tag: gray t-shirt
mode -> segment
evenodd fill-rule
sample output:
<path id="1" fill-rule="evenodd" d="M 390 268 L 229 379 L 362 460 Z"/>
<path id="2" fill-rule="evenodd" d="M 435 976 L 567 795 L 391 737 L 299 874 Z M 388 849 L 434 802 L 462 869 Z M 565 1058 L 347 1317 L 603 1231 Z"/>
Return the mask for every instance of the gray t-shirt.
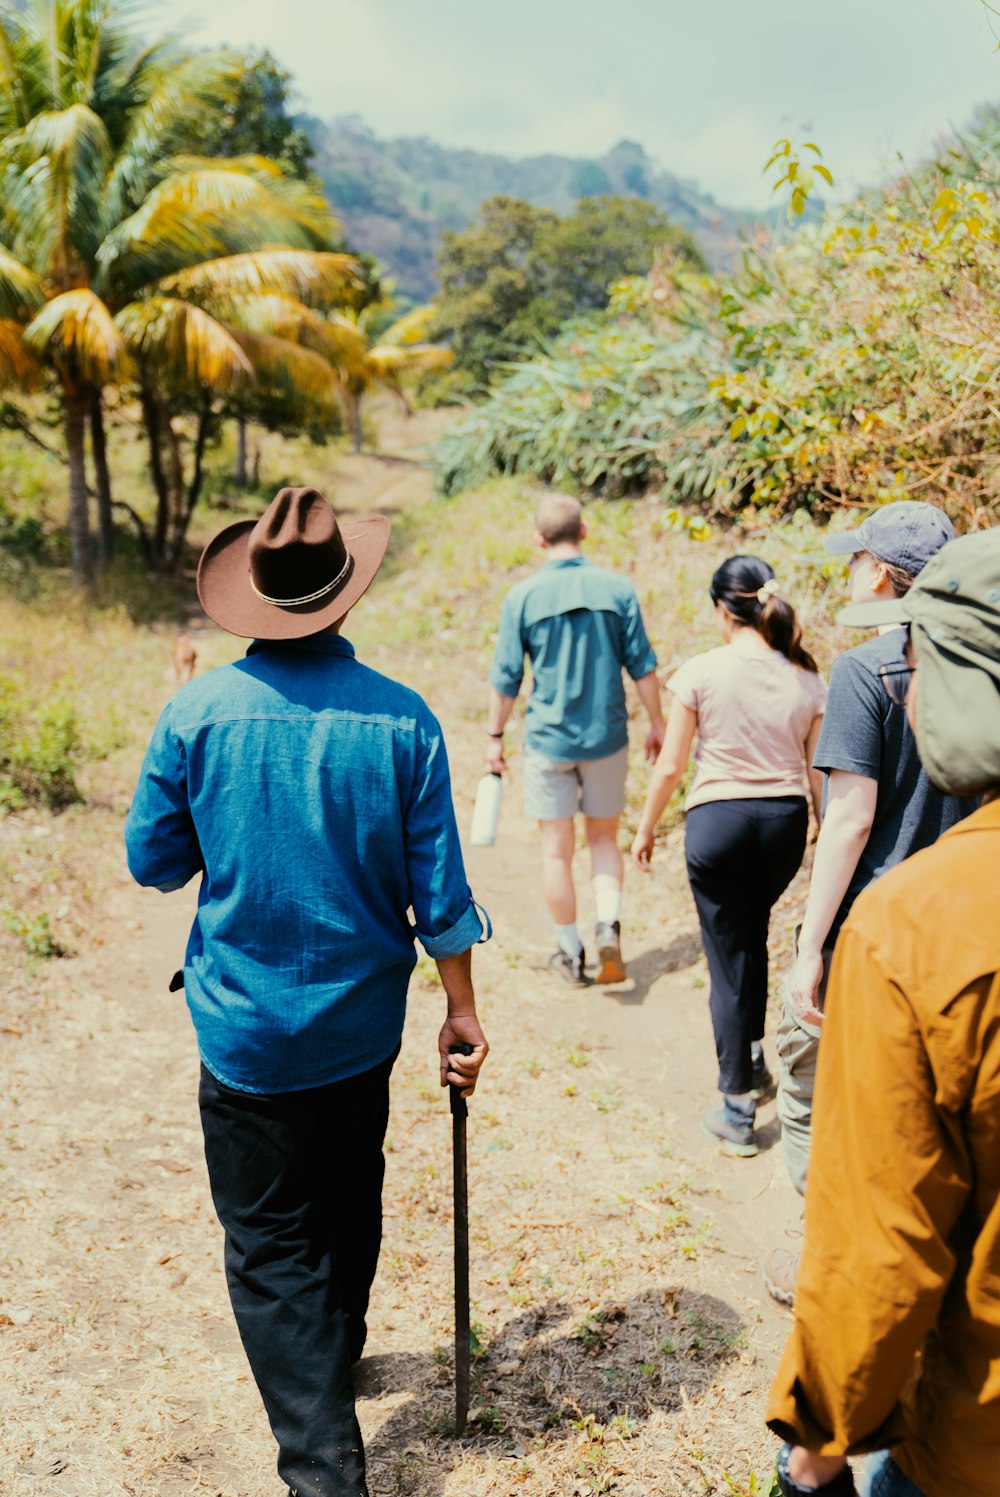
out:
<path id="1" fill-rule="evenodd" d="M 832 667 L 825 717 L 813 765 L 826 774 L 836 769 L 871 778 L 878 782 L 875 814 L 869 837 L 825 944 L 832 944 L 859 893 L 882 874 L 913 853 L 933 844 L 943 832 L 977 808 L 978 797 L 949 797 L 935 789 L 923 769 L 904 709 L 891 702 L 879 676 L 880 665 L 902 663 L 904 632 L 895 629 L 868 640 L 839 657 Z"/>

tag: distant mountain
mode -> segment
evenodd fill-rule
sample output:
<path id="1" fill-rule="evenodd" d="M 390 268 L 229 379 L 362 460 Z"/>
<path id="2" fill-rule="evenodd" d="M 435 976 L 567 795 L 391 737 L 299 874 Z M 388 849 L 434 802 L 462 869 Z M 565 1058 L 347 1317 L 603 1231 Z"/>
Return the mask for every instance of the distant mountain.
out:
<path id="1" fill-rule="evenodd" d="M 434 296 L 437 247 L 443 230 L 461 230 L 474 218 L 483 200 L 503 193 L 567 215 L 581 196 L 638 195 L 655 203 L 692 234 L 712 264 L 723 267 L 736 257 L 740 233 L 752 232 L 765 217 L 723 207 L 692 183 L 657 169 L 640 144 L 624 139 L 599 159 L 544 155 L 519 159 L 442 146 L 423 136 L 381 140 L 357 115 L 347 115 L 325 124 L 315 119 L 303 120 L 316 151 L 314 166 L 352 245 L 377 255 L 395 277 L 400 291 L 422 301 Z"/>

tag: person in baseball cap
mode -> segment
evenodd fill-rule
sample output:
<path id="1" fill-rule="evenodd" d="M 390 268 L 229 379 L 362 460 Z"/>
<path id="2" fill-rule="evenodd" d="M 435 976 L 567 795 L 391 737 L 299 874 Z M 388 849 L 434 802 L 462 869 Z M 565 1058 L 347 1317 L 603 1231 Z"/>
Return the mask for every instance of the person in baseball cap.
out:
<path id="1" fill-rule="evenodd" d="M 901 570 L 912 577 L 918 574 L 944 544 L 955 538 L 954 525 L 943 511 L 926 502 L 907 500 L 890 503 L 878 509 L 854 529 L 836 532 L 825 537 L 825 548 L 828 553 L 849 556 L 867 553 L 878 561 Z"/>
<path id="2" fill-rule="evenodd" d="M 934 786 L 951 795 L 977 793 L 1000 783 L 1000 527 L 949 542 L 924 568 L 910 590 L 898 599 L 846 606 L 836 617 L 841 624 L 865 627 L 904 626 L 899 662 L 882 667 L 882 679 L 891 701 L 903 702 L 912 677 L 919 668 L 920 683 L 909 706 L 920 757 Z"/>
<path id="3" fill-rule="evenodd" d="M 882 622 L 878 633 L 841 655 L 832 667 L 826 713 L 812 767 L 825 775 L 824 813 L 793 967 L 782 988 L 783 1010 L 778 1032 L 779 1073 L 778 1104 L 784 1154 L 794 1186 L 804 1193 L 811 1141 L 815 1080 L 825 988 L 838 935 L 857 896 L 889 869 L 927 845 L 974 808 L 974 800 L 940 792 L 923 767 L 903 709 L 888 697 L 882 669 L 898 662 L 901 634 L 890 622 Z M 937 553 L 954 537 L 954 527 L 945 512 L 927 502 L 907 500 L 883 505 L 851 530 L 828 535 L 827 551 L 848 558 L 852 604 L 899 603 Z M 764 1279 L 770 1293 L 786 1304 L 794 1300 L 797 1254 L 777 1246 L 763 1263 Z"/>
<path id="4" fill-rule="evenodd" d="M 805 1210 L 805 1244 L 796 1292 L 795 1323 L 770 1395 L 767 1423 L 786 1443 L 777 1463 L 782 1494 L 830 1497 L 855 1490 L 846 1457 L 871 1452 L 857 1485 L 863 1497 L 996 1497 L 1000 1467 L 1000 1022 L 1000 922 L 996 919 L 1000 860 L 1000 527 L 953 540 L 929 561 L 904 599 L 847 608 L 837 618 L 848 625 L 893 627 L 897 658 L 883 668 L 882 683 L 895 708 L 906 709 L 926 771 L 940 791 L 984 794 L 972 814 L 861 893 L 838 940 L 827 1002 L 816 1098 L 815 1135 Z"/>

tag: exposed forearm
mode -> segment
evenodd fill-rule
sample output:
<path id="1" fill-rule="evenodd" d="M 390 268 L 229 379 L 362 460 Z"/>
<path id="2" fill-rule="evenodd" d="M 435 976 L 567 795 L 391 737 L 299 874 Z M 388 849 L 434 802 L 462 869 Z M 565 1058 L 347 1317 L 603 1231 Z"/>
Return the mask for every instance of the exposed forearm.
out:
<path id="1" fill-rule="evenodd" d="M 818 826 L 822 826 L 823 816 L 823 797 L 825 776 L 821 772 L 809 767 L 808 772 L 808 781 L 814 814 Z"/>
<path id="2" fill-rule="evenodd" d="M 799 941 L 799 950 L 815 954 L 820 953 L 846 893 L 870 834 L 870 822 L 857 819 L 839 803 L 829 804 L 817 842 L 809 893 Z"/>
<path id="3" fill-rule="evenodd" d="M 476 1006 L 472 976 L 472 948 L 456 956 L 438 959 L 437 967 L 446 994 L 449 1018 L 476 1016 Z"/>
<path id="4" fill-rule="evenodd" d="M 489 694 L 487 721 L 488 732 L 495 734 L 501 733 L 505 727 L 515 706 L 516 698 L 505 696 L 491 686 Z"/>
<path id="5" fill-rule="evenodd" d="M 639 824 L 639 831 L 644 833 L 653 831 L 682 779 L 686 765 L 677 766 L 658 762 L 652 774 L 645 802 Z"/>
<path id="6" fill-rule="evenodd" d="M 662 729 L 664 723 L 659 682 L 655 672 L 651 672 L 636 681 L 635 686 L 643 707 L 647 714 L 651 727 Z"/>

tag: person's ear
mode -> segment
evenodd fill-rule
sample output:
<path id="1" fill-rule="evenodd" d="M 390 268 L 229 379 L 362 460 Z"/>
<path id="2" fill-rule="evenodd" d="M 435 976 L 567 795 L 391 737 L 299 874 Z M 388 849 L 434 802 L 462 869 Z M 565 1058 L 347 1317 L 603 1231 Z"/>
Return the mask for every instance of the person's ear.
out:
<path id="1" fill-rule="evenodd" d="M 877 560 L 873 569 L 870 585 L 871 591 L 879 596 L 880 600 L 887 595 L 890 599 L 896 596 L 895 589 L 891 581 L 885 564 Z"/>
<path id="2" fill-rule="evenodd" d="M 579 539 L 581 542 L 587 537 L 588 531 L 585 522 L 581 521 L 579 533 Z"/>
<path id="3" fill-rule="evenodd" d="M 535 529 L 533 533 L 533 540 L 535 545 L 543 551 L 548 549 L 548 543 L 546 539 L 539 530 Z"/>

